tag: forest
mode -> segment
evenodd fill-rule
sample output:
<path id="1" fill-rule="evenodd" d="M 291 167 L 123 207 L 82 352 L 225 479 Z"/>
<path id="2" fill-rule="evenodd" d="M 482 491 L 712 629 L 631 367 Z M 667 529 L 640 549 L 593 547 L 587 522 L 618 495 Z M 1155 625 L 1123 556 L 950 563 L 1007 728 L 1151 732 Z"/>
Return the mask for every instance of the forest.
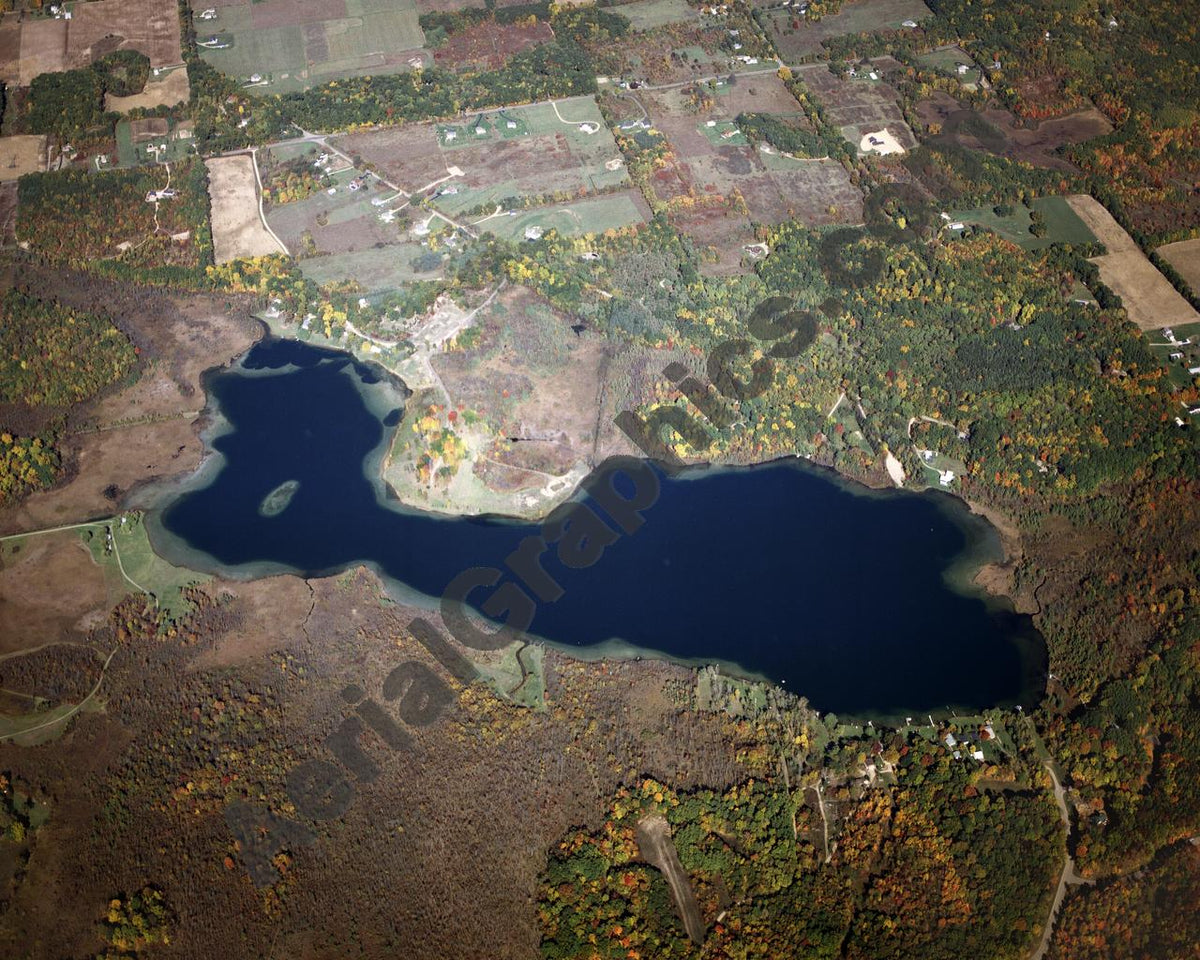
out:
<path id="1" fill-rule="evenodd" d="M 894 734 L 836 745 L 862 771 L 867 762 L 893 771 L 870 787 L 858 780 L 851 799 L 831 774 L 801 774 L 792 785 L 777 771 L 722 791 L 679 792 L 649 777 L 618 791 L 600 830 L 577 830 L 562 839 L 543 873 L 540 905 L 544 958 L 789 956 L 871 958 L 1024 957 L 1045 912 L 1065 838 L 1050 796 L 1019 782 L 1036 775 L 1027 755 L 1013 756 L 1000 769 L 958 759 L 942 744 Z M 639 851 L 635 828 L 641 817 L 664 815 L 698 901 L 706 935 L 698 950 L 688 942 L 665 879 Z M 827 851 L 826 805 L 843 812 L 835 844 Z M 828 749 L 814 769 L 829 771 L 834 748 Z"/>
<path id="2" fill-rule="evenodd" d="M 49 260 L 82 263 L 107 260 L 110 272 L 132 276 L 139 270 L 167 267 L 183 268 L 167 275 L 177 282 L 211 262 L 212 245 L 208 214 L 207 171 L 202 161 L 193 161 L 173 167 L 166 165 L 97 172 L 73 168 L 21 177 L 18 186 L 17 237 Z M 147 196 L 168 190 L 175 191 L 154 203 Z"/>

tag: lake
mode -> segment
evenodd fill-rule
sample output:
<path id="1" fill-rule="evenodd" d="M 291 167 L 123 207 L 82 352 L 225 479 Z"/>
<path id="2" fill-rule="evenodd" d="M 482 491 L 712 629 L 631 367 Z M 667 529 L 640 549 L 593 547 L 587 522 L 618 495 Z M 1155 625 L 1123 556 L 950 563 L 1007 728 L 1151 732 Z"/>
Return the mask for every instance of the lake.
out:
<path id="1" fill-rule="evenodd" d="M 781 683 L 824 711 L 880 717 L 952 708 L 970 710 L 1037 700 L 1044 675 L 1044 646 L 1028 618 L 966 586 L 972 569 L 999 551 L 995 531 L 949 494 L 869 490 L 795 459 L 744 469 L 691 469 L 660 479 L 661 491 L 638 530 L 618 536 L 587 569 L 569 569 L 548 553 L 543 568 L 563 589 L 560 598 L 538 602 L 531 634 L 592 656 L 630 645 L 687 662 L 720 662 Z M 147 519 L 155 549 L 172 562 L 228 577 L 263 576 L 285 571 L 324 576 L 365 561 L 378 571 L 395 595 L 431 604 L 457 575 L 472 567 L 500 568 L 522 539 L 540 532 L 541 525 L 502 518 L 450 518 L 412 510 L 387 497 L 378 469 L 402 412 L 403 392 L 391 379 L 341 353 L 269 338 L 254 347 L 237 366 L 206 378 L 213 424 L 206 437 L 214 451 L 197 474 L 173 489 Z"/>

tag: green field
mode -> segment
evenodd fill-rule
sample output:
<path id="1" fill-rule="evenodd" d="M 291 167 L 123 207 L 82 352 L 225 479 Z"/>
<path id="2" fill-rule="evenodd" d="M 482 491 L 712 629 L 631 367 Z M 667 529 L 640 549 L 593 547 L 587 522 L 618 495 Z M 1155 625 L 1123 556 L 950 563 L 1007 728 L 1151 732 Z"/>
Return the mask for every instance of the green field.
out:
<path id="1" fill-rule="evenodd" d="M 301 273 L 320 285 L 351 279 L 358 281 L 367 290 L 378 292 L 395 289 L 414 279 L 429 279 L 438 275 L 439 271 L 418 272 L 410 265 L 413 259 L 429 251 L 419 243 L 401 243 L 380 248 L 315 257 L 300 261 Z"/>
<path id="2" fill-rule="evenodd" d="M 1045 218 L 1046 234 L 1041 237 L 1035 237 L 1029 232 L 1030 222 L 1030 209 L 1022 205 L 1015 205 L 1013 214 L 1005 217 L 999 217 L 991 206 L 951 212 L 952 219 L 973 225 L 987 228 L 1027 250 L 1040 249 L 1054 243 L 1082 244 L 1095 242 L 1096 238 L 1062 197 L 1054 196 L 1032 200 L 1031 207 L 1041 212 Z"/>
<path id="3" fill-rule="evenodd" d="M 339 77 L 395 73 L 409 70 L 407 53 L 417 57 L 425 43 L 414 0 L 346 0 L 347 16 L 315 23 L 288 22 L 289 0 L 255 0 L 234 6 L 218 7 L 215 19 L 195 22 L 198 40 L 201 44 L 214 36 L 230 45 L 224 49 L 198 47 L 202 58 L 229 76 L 246 81 L 253 75 L 261 75 L 266 82 L 250 88 L 258 92 L 281 93 L 295 91 Z M 254 26 L 255 12 L 270 19 L 271 25 Z"/>
<path id="4" fill-rule="evenodd" d="M 641 31 L 650 30 L 667 24 L 699 19 L 696 10 L 687 4 L 685 0 L 637 0 L 637 2 L 621 5 L 612 11 L 629 19 L 632 30 Z"/>
<path id="5" fill-rule="evenodd" d="M 563 236 L 573 236 L 604 231 L 644 221 L 640 212 L 630 196 L 618 194 L 567 204 L 548 206 L 521 212 L 514 216 L 502 216 L 480 225 L 478 229 L 492 233 L 499 237 L 517 241 L 524 240 L 526 230 L 532 227 L 541 227 L 546 233 L 553 229 Z"/>

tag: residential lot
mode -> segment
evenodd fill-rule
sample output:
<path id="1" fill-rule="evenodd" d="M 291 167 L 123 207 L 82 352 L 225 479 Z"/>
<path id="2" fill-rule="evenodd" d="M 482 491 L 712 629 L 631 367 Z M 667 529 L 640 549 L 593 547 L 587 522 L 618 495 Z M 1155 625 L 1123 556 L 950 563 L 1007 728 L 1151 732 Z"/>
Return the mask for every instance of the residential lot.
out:
<path id="1" fill-rule="evenodd" d="M 621 187 L 629 181 L 620 153 L 592 98 L 582 97 L 557 102 L 490 112 L 466 117 L 456 123 L 415 125 L 346 136 L 332 142 L 341 150 L 361 159 L 407 192 L 433 191 L 432 201 L 436 209 L 453 216 L 476 210 L 479 215 L 492 213 L 497 205 L 518 206 L 537 198 L 566 199 Z"/>
<path id="2" fill-rule="evenodd" d="M 774 224 L 793 216 L 810 225 L 861 221 L 863 197 L 839 162 L 827 159 L 797 159 L 780 154 L 768 147 L 749 145 L 732 122 L 743 111 L 768 112 L 800 120 L 799 107 L 775 74 L 763 74 L 718 88 L 698 114 L 691 88 L 638 94 L 654 128 L 666 136 L 672 151 L 668 165 L 654 174 L 651 183 L 659 200 L 665 202 L 674 223 L 708 251 L 707 272 L 719 274 L 741 270 L 748 246 L 755 243 L 753 223 Z"/>
<path id="3" fill-rule="evenodd" d="M 1085 244 L 1098 239 L 1064 197 L 1053 196 L 1032 200 L 1029 206 L 1015 205 L 1012 214 L 1000 217 L 992 206 L 988 206 L 951 212 L 952 221 L 990 228 L 1000 235 L 1027 250 L 1035 250 L 1057 243 Z M 1031 211 L 1041 212 L 1046 229 L 1045 235 L 1038 237 L 1030 233 Z"/>
<path id="4" fill-rule="evenodd" d="M 788 7 L 777 7 L 764 12 L 763 21 L 768 28 L 777 50 L 786 63 L 796 63 L 819 56 L 822 52 L 822 42 L 830 38 L 886 29 L 899 29 L 906 21 L 919 22 L 932 14 L 922 0 L 853 0 L 844 4 L 838 13 L 811 22 Z"/>
<path id="5" fill-rule="evenodd" d="M 1089 195 L 1076 195 L 1069 198 L 1070 205 L 1108 250 L 1107 254 L 1092 259 L 1099 269 L 1102 281 L 1122 298 L 1130 320 L 1144 330 L 1153 330 L 1168 326 L 1179 326 L 1200 321 L 1200 315 L 1153 265 L 1128 234 L 1102 205 Z"/>
<path id="6" fill-rule="evenodd" d="M 215 6 L 215 17 L 195 20 L 201 56 L 219 70 L 240 79 L 257 91 L 274 93 L 297 90 L 341 76 L 397 73 L 428 62 L 414 0 L 236 0 Z"/>

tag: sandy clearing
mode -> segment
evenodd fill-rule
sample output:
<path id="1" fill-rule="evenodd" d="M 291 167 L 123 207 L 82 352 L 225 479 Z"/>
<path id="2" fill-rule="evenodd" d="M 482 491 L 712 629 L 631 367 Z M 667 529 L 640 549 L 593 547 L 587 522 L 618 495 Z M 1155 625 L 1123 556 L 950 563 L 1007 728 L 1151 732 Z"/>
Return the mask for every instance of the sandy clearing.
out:
<path id="1" fill-rule="evenodd" d="M 1167 244 L 1158 248 L 1156 252 L 1174 267 L 1188 285 L 1194 294 L 1200 295 L 1200 238 Z"/>
<path id="2" fill-rule="evenodd" d="M 206 162 L 209 172 L 209 190 L 212 207 L 212 223 L 215 259 L 218 264 L 238 258 L 262 256 L 281 252 L 279 246 L 265 228 L 259 216 L 257 188 L 252 159 L 248 154 L 210 159 Z"/>
<path id="3" fill-rule="evenodd" d="M 0 138 L 0 181 L 14 180 L 27 173 L 43 171 L 47 140 L 46 135 L 19 135 Z"/>
<path id="4" fill-rule="evenodd" d="M 1121 297 L 1130 320 L 1143 330 L 1152 330 L 1167 326 L 1200 321 L 1200 315 L 1149 260 L 1128 234 L 1102 205 L 1089 195 L 1075 195 L 1068 198 L 1068 203 L 1106 247 L 1109 253 L 1090 259 L 1099 269 L 1101 280 Z"/>
<path id="5" fill-rule="evenodd" d="M 889 450 L 885 454 L 885 466 L 888 474 L 896 487 L 902 487 L 905 479 L 905 472 L 902 464 Z"/>
<path id="6" fill-rule="evenodd" d="M 150 109 L 160 106 L 173 106 L 188 100 L 190 92 L 186 69 L 179 68 L 172 71 L 158 78 L 151 77 L 141 93 L 125 97 L 106 96 L 105 106 L 107 110 L 126 113 L 134 109 Z"/>
<path id="7" fill-rule="evenodd" d="M 884 128 L 876 131 L 867 131 L 862 137 L 859 143 L 859 153 L 875 153 L 883 155 L 896 154 L 903 154 L 905 149 L 888 129 Z M 872 140 L 880 141 L 872 144 Z"/>

